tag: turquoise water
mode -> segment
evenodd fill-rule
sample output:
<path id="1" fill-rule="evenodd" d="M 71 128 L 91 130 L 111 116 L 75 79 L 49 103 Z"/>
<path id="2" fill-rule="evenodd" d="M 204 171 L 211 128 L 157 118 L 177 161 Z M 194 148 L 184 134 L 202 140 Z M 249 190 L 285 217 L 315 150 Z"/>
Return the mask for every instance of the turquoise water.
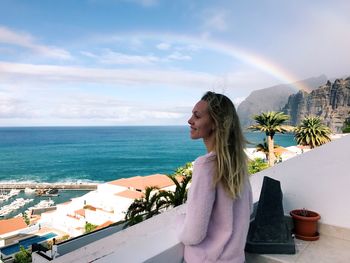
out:
<path id="1" fill-rule="evenodd" d="M 41 236 L 36 236 L 26 239 L 19 241 L 19 243 L 18 244 L 14 244 L 1 249 L 0 250 L 4 255 L 9 256 L 20 251 L 20 246 L 22 246 L 26 249 L 28 249 L 32 244 L 37 243 L 41 243 L 54 237 L 57 236 L 56 234 L 51 232 Z"/>
<path id="2" fill-rule="evenodd" d="M 156 127 L 134 126 L 132 127 L 40 127 L 18 128 L 0 128 L 0 182 L 8 181 L 63 182 L 91 181 L 102 182 L 139 175 L 148 175 L 156 173 L 162 173 L 166 174 L 173 173 L 175 169 L 205 153 L 205 149 L 201 140 L 194 141 L 189 138 L 189 128 L 185 126 L 166 126 Z M 281 135 L 276 134 L 275 139 L 277 144 L 284 146 L 295 145 L 293 135 L 289 134 Z M 253 143 L 252 147 L 263 140 L 265 134 L 254 132 L 249 132 L 245 135 L 249 141 Z"/>

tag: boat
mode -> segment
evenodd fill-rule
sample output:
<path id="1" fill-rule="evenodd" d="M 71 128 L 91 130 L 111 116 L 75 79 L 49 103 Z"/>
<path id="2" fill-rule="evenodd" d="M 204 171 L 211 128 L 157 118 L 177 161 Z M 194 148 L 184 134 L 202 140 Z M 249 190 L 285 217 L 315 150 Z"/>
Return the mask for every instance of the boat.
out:
<path id="1" fill-rule="evenodd" d="M 50 189 L 39 189 L 35 190 L 36 195 L 39 196 L 47 197 L 54 196 L 58 196 L 58 189 L 54 189 L 48 188 Z"/>
<path id="2" fill-rule="evenodd" d="M 35 189 L 32 189 L 28 187 L 27 186 L 24 190 L 25 193 L 27 194 L 31 194 L 35 192 Z"/>
<path id="3" fill-rule="evenodd" d="M 12 196 L 10 197 L 15 196 L 19 194 L 21 190 L 19 189 L 11 189 L 11 192 L 10 190 L 9 195 Z"/>
<path id="4" fill-rule="evenodd" d="M 0 216 L 5 216 L 19 209 L 24 206 L 28 203 L 33 201 L 33 199 L 31 199 L 17 198 L 17 199 L 9 204 L 2 207 L 1 206 L 0 212 Z"/>
<path id="5" fill-rule="evenodd" d="M 42 200 L 37 204 L 33 207 L 36 208 L 46 208 L 50 207 L 54 205 L 54 201 L 50 199 L 46 200 Z"/>

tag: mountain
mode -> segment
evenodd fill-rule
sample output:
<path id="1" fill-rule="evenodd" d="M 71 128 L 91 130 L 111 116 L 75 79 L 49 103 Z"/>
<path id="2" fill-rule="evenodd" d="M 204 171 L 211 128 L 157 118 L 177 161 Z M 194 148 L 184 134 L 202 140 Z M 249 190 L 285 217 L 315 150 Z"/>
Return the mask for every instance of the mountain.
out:
<path id="1" fill-rule="evenodd" d="M 291 117 L 290 121 L 291 125 L 297 125 L 307 116 L 311 115 L 320 116 L 325 124 L 332 129 L 333 132 L 340 133 L 346 119 L 350 117 L 350 77 L 343 79 L 337 79 L 332 83 L 330 81 L 309 93 L 302 91 L 288 97 L 288 102 L 282 110 Z"/>
<path id="2" fill-rule="evenodd" d="M 239 115 L 242 127 L 245 128 L 254 123 L 254 120 L 252 120 L 252 116 L 258 114 L 262 112 L 271 111 L 280 111 L 284 107 L 287 102 L 290 95 L 295 94 L 298 90 L 294 87 L 302 85 L 310 90 L 310 91 L 326 83 L 327 79 L 326 75 L 322 75 L 318 77 L 309 78 L 292 84 L 288 84 L 280 85 L 275 86 L 254 91 L 238 106 L 237 111 L 238 115 Z"/>

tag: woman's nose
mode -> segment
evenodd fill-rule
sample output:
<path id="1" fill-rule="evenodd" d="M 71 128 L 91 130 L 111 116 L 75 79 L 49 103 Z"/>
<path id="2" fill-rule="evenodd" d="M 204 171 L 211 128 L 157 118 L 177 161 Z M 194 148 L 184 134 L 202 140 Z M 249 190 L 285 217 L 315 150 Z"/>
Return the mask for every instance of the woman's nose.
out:
<path id="1" fill-rule="evenodd" d="M 192 116 L 188 121 L 188 122 L 191 126 L 192 122 L 193 124 L 192 120 Z"/>

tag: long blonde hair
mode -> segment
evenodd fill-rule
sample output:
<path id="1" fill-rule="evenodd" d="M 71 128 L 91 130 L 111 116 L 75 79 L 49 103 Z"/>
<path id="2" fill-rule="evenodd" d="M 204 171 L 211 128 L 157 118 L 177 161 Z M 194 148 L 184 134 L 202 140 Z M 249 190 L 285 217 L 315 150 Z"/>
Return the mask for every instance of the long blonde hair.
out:
<path id="1" fill-rule="evenodd" d="M 216 154 L 217 163 L 216 161 L 216 173 L 213 180 L 214 185 L 221 182 L 227 193 L 234 199 L 239 196 L 243 187 L 245 176 L 247 176 L 247 157 L 244 151 L 246 141 L 242 132 L 238 115 L 237 114 L 234 105 L 230 99 L 224 95 L 208 91 L 201 100 L 208 102 L 208 111 L 215 124 L 215 142 L 214 150 Z"/>

